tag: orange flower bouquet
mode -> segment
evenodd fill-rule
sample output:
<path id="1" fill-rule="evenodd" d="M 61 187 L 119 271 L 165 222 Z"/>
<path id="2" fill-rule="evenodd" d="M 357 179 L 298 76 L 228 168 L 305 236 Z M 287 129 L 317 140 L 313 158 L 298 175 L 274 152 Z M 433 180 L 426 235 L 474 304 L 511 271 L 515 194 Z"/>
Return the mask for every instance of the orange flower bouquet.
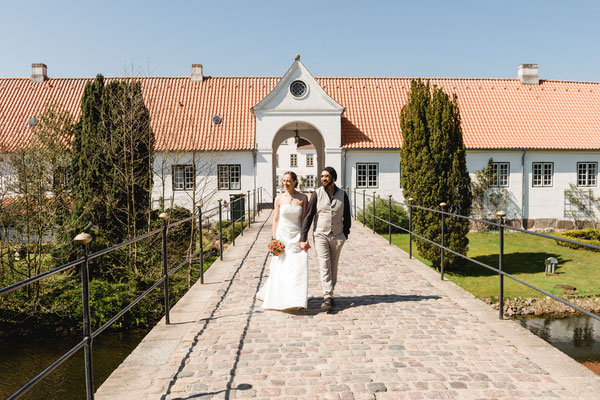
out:
<path id="1" fill-rule="evenodd" d="M 274 256 L 278 256 L 282 254 L 285 248 L 285 246 L 282 242 L 275 239 L 274 240 L 273 238 L 268 247 L 269 252 Z"/>

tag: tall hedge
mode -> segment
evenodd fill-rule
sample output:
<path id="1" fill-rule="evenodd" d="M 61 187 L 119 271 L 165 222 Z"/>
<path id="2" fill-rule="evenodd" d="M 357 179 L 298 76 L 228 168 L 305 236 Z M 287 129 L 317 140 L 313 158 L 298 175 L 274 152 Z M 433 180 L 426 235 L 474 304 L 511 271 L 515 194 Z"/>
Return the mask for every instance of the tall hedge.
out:
<path id="1" fill-rule="evenodd" d="M 103 226 L 107 224 L 105 205 L 103 196 L 105 189 L 105 178 L 109 170 L 106 160 L 105 148 L 98 144 L 106 141 L 107 134 L 102 122 L 104 95 L 105 87 L 103 75 L 97 75 L 96 79 L 88 83 L 85 88 L 81 104 L 81 118 L 76 126 L 72 150 L 71 187 L 74 200 L 72 215 L 72 221 L 73 229 L 77 231 L 93 225 Z"/>
<path id="2" fill-rule="evenodd" d="M 414 204 L 433 209 L 439 209 L 442 202 L 447 203 L 446 211 L 466 216 L 470 214 L 471 204 L 470 180 L 466 165 L 466 150 L 463 142 L 460 115 L 456 94 L 451 97 L 441 89 L 419 80 L 413 80 L 407 104 L 401 110 L 401 127 L 403 138 L 403 145 L 401 151 L 402 182 L 404 198 L 414 198 Z M 413 228 L 416 233 L 437 243 L 441 243 L 441 221 L 440 214 L 421 210 L 413 209 Z M 469 223 L 466 219 L 446 217 L 445 245 L 462 254 L 467 253 Z M 440 266 L 440 248 L 423 240 L 417 240 L 417 247 L 421 255 L 432 262 L 436 268 Z M 458 268 L 463 262 L 462 258 L 446 252 L 446 268 Z"/>

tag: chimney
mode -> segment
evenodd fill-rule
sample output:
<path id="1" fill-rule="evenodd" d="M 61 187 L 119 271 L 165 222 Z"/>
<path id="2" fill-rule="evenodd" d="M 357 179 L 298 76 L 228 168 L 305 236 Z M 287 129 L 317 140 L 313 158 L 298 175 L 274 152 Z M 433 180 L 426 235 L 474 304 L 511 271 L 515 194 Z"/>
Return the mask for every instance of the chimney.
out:
<path id="1" fill-rule="evenodd" d="M 192 68 L 191 81 L 196 82 L 202 82 L 203 80 L 203 68 L 202 64 L 192 64 Z"/>
<path id="2" fill-rule="evenodd" d="M 539 81 L 538 66 L 537 64 L 523 64 L 519 66 L 518 73 L 518 77 L 521 83 L 524 84 L 539 85 Z"/>
<path id="3" fill-rule="evenodd" d="M 32 66 L 32 71 L 31 80 L 34 82 L 42 82 L 48 79 L 47 72 L 47 67 L 45 64 L 41 63 L 33 63 Z"/>

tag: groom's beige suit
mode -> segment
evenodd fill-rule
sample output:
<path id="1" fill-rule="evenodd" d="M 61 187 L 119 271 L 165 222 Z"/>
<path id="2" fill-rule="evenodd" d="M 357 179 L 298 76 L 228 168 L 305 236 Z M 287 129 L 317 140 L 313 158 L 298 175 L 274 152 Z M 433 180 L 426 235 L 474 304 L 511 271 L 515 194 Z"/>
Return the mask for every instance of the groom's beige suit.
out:
<path id="1" fill-rule="evenodd" d="M 332 297 L 337 280 L 338 263 L 342 247 L 350 232 L 350 208 L 347 194 L 341 189 L 336 186 L 333 195 L 329 195 L 324 187 L 319 187 L 311 196 L 308 206 L 308 211 L 302 226 L 301 242 L 305 242 L 311 225 L 314 218 L 313 238 L 318 260 L 320 275 L 324 298 Z"/>

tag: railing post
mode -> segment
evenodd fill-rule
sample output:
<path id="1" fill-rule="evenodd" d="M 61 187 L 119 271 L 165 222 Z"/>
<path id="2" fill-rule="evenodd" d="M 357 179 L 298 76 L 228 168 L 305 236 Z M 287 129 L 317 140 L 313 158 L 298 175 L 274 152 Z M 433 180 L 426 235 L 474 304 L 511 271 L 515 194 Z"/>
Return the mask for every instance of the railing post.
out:
<path id="1" fill-rule="evenodd" d="M 409 259 L 412 259 L 412 217 L 413 211 L 412 202 L 415 200 L 411 197 L 412 198 L 408 198 L 409 210 Z"/>
<path id="2" fill-rule="evenodd" d="M 243 214 L 240 218 L 241 236 L 243 236 L 244 227 L 243 223 L 244 221 Z M 244 198 L 244 194 L 242 194 L 241 198 L 240 196 L 240 200 L 241 202 Z M 244 210 L 243 203 L 242 205 L 242 211 Z"/>
<path id="3" fill-rule="evenodd" d="M 235 228 L 236 222 L 233 216 L 233 214 L 234 202 L 237 200 L 232 200 L 234 201 L 230 201 L 230 211 L 231 219 L 232 237 L 232 245 L 235 246 Z"/>
<path id="4" fill-rule="evenodd" d="M 170 324 L 169 305 L 169 281 L 168 276 L 167 253 L 167 240 L 168 218 L 169 218 L 168 214 L 163 212 L 158 216 L 162 221 L 162 274 L 164 279 L 163 283 L 164 299 L 164 304 L 165 320 L 166 324 Z"/>
<path id="5" fill-rule="evenodd" d="M 93 366 L 92 359 L 92 336 L 89 299 L 89 273 L 88 250 L 87 245 L 93 239 L 88 233 L 80 233 L 73 240 L 81 246 L 81 256 L 85 259 L 81 266 L 82 299 L 83 333 L 83 337 L 86 342 L 84 346 L 85 375 L 86 387 L 86 400 L 94 400 Z"/>
<path id="6" fill-rule="evenodd" d="M 445 279 L 444 278 L 444 257 L 445 253 L 444 249 L 445 243 L 445 216 L 444 212 L 443 212 L 447 204 L 443 202 L 439 204 L 442 212 L 441 215 L 441 223 L 442 221 L 441 228 L 441 253 L 440 272 L 441 280 Z"/>
<path id="7" fill-rule="evenodd" d="M 364 188 L 363 191 L 363 226 L 367 225 L 366 224 L 365 222 L 366 214 L 366 191 Z"/>
<path id="8" fill-rule="evenodd" d="M 222 199 L 218 199 L 219 219 L 219 252 L 220 260 L 223 260 L 223 240 L 222 219 Z"/>
<path id="9" fill-rule="evenodd" d="M 499 319 L 503 319 L 504 299 L 503 300 L 504 295 L 503 280 L 504 275 L 502 273 L 503 263 L 504 241 L 504 218 L 507 214 L 503 211 L 498 211 L 496 215 L 500 218 L 499 237 L 499 285 Z"/>
<path id="10" fill-rule="evenodd" d="M 203 255 L 203 240 L 202 217 L 202 203 L 197 204 L 198 216 L 198 222 L 199 242 L 200 264 L 200 283 L 204 285 L 204 271 L 203 260 L 204 262 Z"/>
<path id="11" fill-rule="evenodd" d="M 389 229 L 389 245 L 391 245 L 392 241 L 392 227 L 391 223 L 392 217 L 392 195 L 390 194 L 388 195 L 389 209 L 388 227 Z"/>
<path id="12" fill-rule="evenodd" d="M 357 216 L 356 210 L 357 212 L 356 199 L 356 186 L 353 190 L 353 197 L 354 215 L 355 220 Z"/>
<path id="13" fill-rule="evenodd" d="M 375 204 L 376 201 L 375 197 L 376 191 L 373 191 L 373 205 L 372 222 L 372 229 L 374 234 L 375 232 L 375 217 L 376 213 Z"/>
<path id="14" fill-rule="evenodd" d="M 226 200 L 225 203 L 227 206 L 228 214 L 228 218 L 233 224 L 233 205 L 232 196 L 234 195 L 230 195 L 229 200 L 229 201 L 228 205 Z"/>
<path id="15" fill-rule="evenodd" d="M 255 222 L 256 222 L 257 208 L 256 193 L 256 189 L 253 189 L 253 206 L 252 221 Z"/>
<path id="16" fill-rule="evenodd" d="M 247 198 L 247 204 L 248 216 L 247 218 L 248 222 L 249 227 L 252 221 L 251 209 L 250 200 L 251 199 L 250 194 L 250 190 L 248 190 L 246 200 Z"/>

